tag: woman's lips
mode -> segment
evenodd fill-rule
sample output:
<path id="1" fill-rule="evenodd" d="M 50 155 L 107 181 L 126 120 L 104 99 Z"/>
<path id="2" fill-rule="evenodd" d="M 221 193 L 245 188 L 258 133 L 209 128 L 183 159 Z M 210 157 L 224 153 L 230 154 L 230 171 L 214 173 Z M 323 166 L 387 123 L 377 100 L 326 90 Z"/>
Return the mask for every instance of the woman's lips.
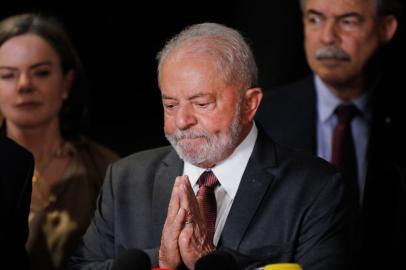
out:
<path id="1" fill-rule="evenodd" d="M 42 103 L 34 101 L 24 101 L 26 102 L 21 102 L 17 104 L 16 105 L 15 107 L 22 109 L 33 109 L 37 108 L 42 105 Z"/>

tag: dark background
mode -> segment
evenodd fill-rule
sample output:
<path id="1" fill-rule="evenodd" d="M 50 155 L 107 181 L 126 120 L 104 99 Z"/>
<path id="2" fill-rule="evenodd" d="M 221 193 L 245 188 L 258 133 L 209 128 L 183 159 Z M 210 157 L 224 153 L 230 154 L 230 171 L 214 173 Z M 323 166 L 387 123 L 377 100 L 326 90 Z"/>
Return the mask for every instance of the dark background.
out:
<path id="1" fill-rule="evenodd" d="M 167 144 L 163 134 L 162 111 L 156 77 L 156 64 L 155 55 L 169 38 L 187 25 L 208 21 L 222 23 L 240 30 L 249 41 L 254 51 L 259 68 L 260 85 L 267 91 L 273 87 L 297 80 L 309 72 L 304 58 L 301 16 L 298 0 L 270 1 L 197 1 L 182 2 L 178 1 L 155 2 L 127 1 L 92 2 L 86 1 L 36 1 L 24 1 L 2 2 L 0 10 L 1 19 L 19 12 L 37 12 L 57 17 L 62 22 L 71 38 L 83 62 L 90 83 L 89 122 L 84 132 L 91 138 L 109 147 L 122 155 L 127 155 L 133 152 Z M 385 60 L 388 66 L 400 65 L 401 69 L 393 69 L 394 74 L 401 76 L 406 72 L 404 65 L 406 59 L 404 51 L 405 47 L 402 24 Z"/>

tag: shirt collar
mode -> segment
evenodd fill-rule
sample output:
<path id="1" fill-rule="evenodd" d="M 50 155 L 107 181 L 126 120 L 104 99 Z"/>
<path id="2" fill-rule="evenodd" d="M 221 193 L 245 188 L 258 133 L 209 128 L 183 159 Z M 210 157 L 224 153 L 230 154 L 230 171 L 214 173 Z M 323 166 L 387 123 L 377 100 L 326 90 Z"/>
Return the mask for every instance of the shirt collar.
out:
<path id="1" fill-rule="evenodd" d="M 256 125 L 254 123 L 249 133 L 246 137 L 237 147 L 229 157 L 223 161 L 212 168 L 211 169 L 216 176 L 220 184 L 224 189 L 229 196 L 233 199 L 235 196 L 238 189 L 239 184 L 253 150 L 258 135 L 258 131 Z M 190 163 L 186 162 L 184 164 L 184 175 L 188 175 L 189 180 L 192 186 L 192 187 L 196 185 L 199 177 L 206 169 L 198 167 Z"/>
<path id="2" fill-rule="evenodd" d="M 333 94 L 329 89 L 325 83 L 321 80 L 319 76 L 315 75 L 315 83 L 317 98 L 317 106 L 319 121 L 324 122 L 328 121 L 334 114 L 335 109 L 341 104 L 349 103 L 342 100 Z M 368 96 L 365 91 L 363 94 L 352 102 L 367 120 L 371 117 L 369 111 L 367 107 L 367 100 Z"/>

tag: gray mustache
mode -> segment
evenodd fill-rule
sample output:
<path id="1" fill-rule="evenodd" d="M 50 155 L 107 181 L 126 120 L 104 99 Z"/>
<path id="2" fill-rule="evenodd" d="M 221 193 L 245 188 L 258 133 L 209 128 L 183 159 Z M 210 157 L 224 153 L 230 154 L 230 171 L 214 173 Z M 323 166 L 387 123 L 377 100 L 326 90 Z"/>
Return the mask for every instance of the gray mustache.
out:
<path id="1" fill-rule="evenodd" d="M 316 59 L 321 60 L 328 59 L 332 59 L 341 60 L 350 61 L 351 59 L 350 55 L 346 52 L 340 48 L 331 46 L 328 46 L 324 47 L 318 48 L 315 54 L 316 58 Z"/>
<path id="2" fill-rule="evenodd" d="M 172 137 L 177 141 L 178 141 L 182 139 L 193 139 L 201 137 L 205 138 L 209 140 L 210 136 L 206 131 L 198 131 L 186 130 L 182 131 L 178 129 L 172 134 Z"/>

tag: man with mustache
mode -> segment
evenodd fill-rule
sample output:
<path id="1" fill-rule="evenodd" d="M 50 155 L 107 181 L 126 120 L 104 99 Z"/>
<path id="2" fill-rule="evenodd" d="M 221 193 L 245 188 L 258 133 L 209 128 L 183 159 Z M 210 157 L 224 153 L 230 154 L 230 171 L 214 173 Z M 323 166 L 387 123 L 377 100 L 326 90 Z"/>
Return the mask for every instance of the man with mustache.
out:
<path id="1" fill-rule="evenodd" d="M 165 147 L 135 154 L 111 165 L 107 174 L 94 219 L 83 239 L 83 243 L 71 259 L 70 269 L 109 269 L 125 250 L 133 248 L 141 249 L 149 255 L 152 265 L 167 269 L 194 269 L 199 259 L 216 251 L 227 252 L 242 269 L 252 269 L 269 263 L 284 262 L 298 262 L 305 269 L 346 269 L 347 257 L 345 247 L 347 209 L 344 204 L 344 190 L 340 174 L 329 164 L 321 159 L 285 148 L 273 142 L 261 129 L 257 128 L 253 120 L 262 98 L 262 91 L 257 85 L 257 68 L 251 49 L 238 32 L 225 26 L 213 23 L 204 23 L 188 27 L 169 41 L 159 54 L 158 77 L 164 111 L 164 132 L 172 146 Z"/>
<path id="2" fill-rule="evenodd" d="M 352 247 L 356 247 L 357 237 L 361 240 L 361 253 L 355 257 L 364 257 L 364 267 L 370 269 L 368 262 L 373 257 L 373 264 L 384 266 L 394 258 L 401 259 L 393 253 L 401 250 L 403 240 L 400 233 L 404 219 L 405 206 L 402 197 L 406 196 L 404 178 L 401 171 L 404 161 L 405 147 L 401 135 L 404 114 L 396 112 L 395 100 L 391 92 L 390 80 L 384 80 L 379 60 L 382 47 L 392 39 L 397 29 L 398 21 L 395 15 L 399 9 L 398 2 L 391 0 L 301 0 L 304 29 L 304 42 L 307 61 L 314 75 L 299 82 L 271 91 L 262 104 L 257 117 L 269 135 L 278 142 L 296 148 L 312 152 L 337 166 L 342 172 L 347 183 L 349 197 L 360 204 L 360 209 L 353 216 L 354 231 L 359 229 L 352 240 Z M 376 247 L 378 246 L 385 246 L 385 251 Z M 398 89 L 399 85 L 391 85 Z"/>

